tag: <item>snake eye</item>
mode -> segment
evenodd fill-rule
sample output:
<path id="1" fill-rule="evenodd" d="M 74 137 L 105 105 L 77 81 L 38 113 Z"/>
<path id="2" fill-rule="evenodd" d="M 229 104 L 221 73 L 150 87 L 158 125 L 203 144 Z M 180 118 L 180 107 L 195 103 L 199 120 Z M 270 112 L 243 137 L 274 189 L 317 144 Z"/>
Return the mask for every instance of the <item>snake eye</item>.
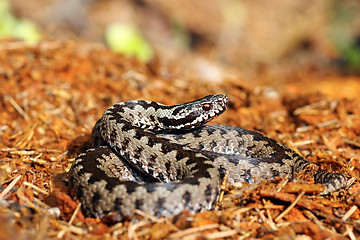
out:
<path id="1" fill-rule="evenodd" d="M 202 105 L 203 110 L 205 111 L 209 111 L 211 108 L 211 104 L 210 103 L 206 103 Z"/>

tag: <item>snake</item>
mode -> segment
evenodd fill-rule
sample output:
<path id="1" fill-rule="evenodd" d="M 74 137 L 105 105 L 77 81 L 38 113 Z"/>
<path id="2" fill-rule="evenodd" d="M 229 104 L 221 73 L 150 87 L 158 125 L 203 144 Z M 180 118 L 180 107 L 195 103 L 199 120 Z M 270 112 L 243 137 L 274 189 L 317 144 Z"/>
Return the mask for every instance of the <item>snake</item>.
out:
<path id="1" fill-rule="evenodd" d="M 306 168 L 310 163 L 293 150 L 258 132 L 228 125 L 206 125 L 204 124 L 217 117 L 226 110 L 229 100 L 225 94 L 209 95 L 197 100 L 177 105 L 165 105 L 154 101 L 136 100 L 121 102 L 108 108 L 94 126 L 91 137 L 93 147 L 78 155 L 72 164 L 69 173 L 69 184 L 72 196 L 80 201 L 83 213 L 89 217 L 107 219 L 118 222 L 131 218 L 136 209 L 157 217 L 169 217 L 180 213 L 184 210 L 195 213 L 204 210 L 211 210 L 219 199 L 222 183 L 225 177 L 228 182 L 241 182 L 254 183 L 263 179 L 268 180 L 278 177 L 293 176 Z M 321 194 L 327 194 L 345 187 L 347 182 L 346 174 L 318 171 L 314 174 L 314 182 L 323 184 L 326 188 Z"/>

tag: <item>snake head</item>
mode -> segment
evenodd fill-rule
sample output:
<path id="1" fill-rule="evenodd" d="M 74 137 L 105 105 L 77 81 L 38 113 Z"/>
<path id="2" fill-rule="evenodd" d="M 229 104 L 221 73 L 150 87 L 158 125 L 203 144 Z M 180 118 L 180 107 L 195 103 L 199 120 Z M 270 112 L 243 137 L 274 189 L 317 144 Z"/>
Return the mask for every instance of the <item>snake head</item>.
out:
<path id="1" fill-rule="evenodd" d="M 169 129 L 175 130 L 186 129 L 191 129 L 202 125 L 210 121 L 224 112 L 226 109 L 228 101 L 228 97 L 222 93 L 217 95 L 209 95 L 197 100 L 190 102 L 173 106 L 171 107 L 173 110 L 171 114 L 162 119 L 163 126 Z"/>

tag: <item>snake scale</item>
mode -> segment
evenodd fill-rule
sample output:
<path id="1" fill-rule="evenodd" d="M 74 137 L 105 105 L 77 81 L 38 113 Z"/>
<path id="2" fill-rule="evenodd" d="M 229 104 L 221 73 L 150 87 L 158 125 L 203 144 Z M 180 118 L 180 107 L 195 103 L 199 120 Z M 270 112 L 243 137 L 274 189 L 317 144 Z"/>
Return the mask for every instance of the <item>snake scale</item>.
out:
<path id="1" fill-rule="evenodd" d="M 81 201 L 83 212 L 90 217 L 102 218 L 109 217 L 114 221 L 121 221 L 133 215 L 133 210 L 138 209 L 153 215 L 167 217 L 186 209 L 192 212 L 211 209 L 217 201 L 219 197 L 221 183 L 226 171 L 229 172 L 227 180 L 252 183 L 260 179 L 271 179 L 277 176 L 292 176 L 311 164 L 292 150 L 257 132 L 235 127 L 219 125 L 203 125 L 224 112 L 227 106 L 228 98 L 225 94 L 207 96 L 201 99 L 178 105 L 168 106 L 156 102 L 137 100 L 118 103 L 107 109 L 92 131 L 93 148 L 79 155 L 75 160 L 69 172 L 69 182 L 73 196 Z M 334 191 L 346 186 L 347 179 L 345 175 L 340 173 L 330 173 L 318 171 L 314 176 L 315 182 L 322 183 L 326 188 L 324 194 Z"/>

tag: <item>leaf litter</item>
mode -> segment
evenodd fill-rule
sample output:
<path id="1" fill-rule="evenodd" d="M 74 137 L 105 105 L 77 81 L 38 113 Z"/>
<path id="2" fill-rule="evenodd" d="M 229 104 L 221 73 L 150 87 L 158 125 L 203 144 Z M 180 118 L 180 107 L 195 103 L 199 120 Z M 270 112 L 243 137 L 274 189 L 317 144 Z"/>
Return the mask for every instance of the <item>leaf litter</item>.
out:
<path id="1" fill-rule="evenodd" d="M 2 85 L 0 89 L 0 174 L 0 239 L 157 239 L 262 239 L 307 237 L 314 239 L 355 239 L 360 237 L 360 186 L 358 182 L 360 167 L 360 98 L 332 98 L 324 94 L 305 91 L 289 94 L 285 91 L 272 94 L 264 87 L 252 86 L 237 77 L 226 77 L 223 82 L 210 83 L 197 80 L 196 75 L 185 78 L 175 66 L 162 66 L 154 60 L 147 64 L 115 54 L 99 45 L 79 42 L 44 41 L 31 48 L 17 41 L 2 42 L 0 49 L 0 76 Z M 76 156 L 89 146 L 88 142 L 93 125 L 107 107 L 117 102 L 135 99 L 147 99 L 169 104 L 177 104 L 215 93 L 226 93 L 230 99 L 229 109 L 213 123 L 231 125 L 259 131 L 294 149 L 321 170 L 343 172 L 350 176 L 349 187 L 325 197 L 320 196 L 323 186 L 313 183 L 311 178 L 298 176 L 301 181 L 295 182 L 285 178 L 259 182 L 253 185 L 237 183 L 224 185 L 221 199 L 214 210 L 193 214 L 185 211 L 169 219 L 154 217 L 140 211 L 133 212 L 139 217 L 137 222 L 126 221 L 112 225 L 98 219 L 85 218 L 82 214 L 80 204 L 70 197 L 66 182 L 66 174 Z"/>

